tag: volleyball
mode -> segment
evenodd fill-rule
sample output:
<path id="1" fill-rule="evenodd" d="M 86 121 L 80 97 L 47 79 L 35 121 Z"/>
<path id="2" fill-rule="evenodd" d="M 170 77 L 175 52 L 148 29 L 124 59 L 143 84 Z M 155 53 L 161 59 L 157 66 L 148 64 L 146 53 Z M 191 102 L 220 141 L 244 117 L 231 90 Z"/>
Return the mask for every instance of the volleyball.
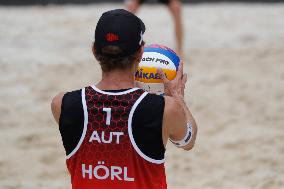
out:
<path id="1" fill-rule="evenodd" d="M 135 74 L 136 85 L 140 88 L 152 93 L 160 94 L 164 94 L 164 87 L 163 82 L 159 75 L 157 71 L 158 68 L 161 68 L 166 75 L 167 79 L 172 80 L 176 77 L 176 75 L 180 60 L 179 56 L 171 49 L 168 47 L 156 44 L 152 44 L 144 48 L 144 52 L 141 61 Z"/>

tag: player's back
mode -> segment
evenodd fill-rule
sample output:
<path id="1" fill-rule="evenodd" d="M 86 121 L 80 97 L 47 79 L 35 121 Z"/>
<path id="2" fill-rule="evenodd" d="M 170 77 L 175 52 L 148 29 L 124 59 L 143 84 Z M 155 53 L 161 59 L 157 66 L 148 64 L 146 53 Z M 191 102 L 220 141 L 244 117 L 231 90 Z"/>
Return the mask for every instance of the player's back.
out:
<path id="1" fill-rule="evenodd" d="M 122 189 L 143 189 L 166 188 L 166 181 L 164 165 L 164 154 L 165 150 L 162 138 L 162 125 L 164 106 L 164 98 L 153 94 L 149 94 L 141 89 L 136 88 L 123 90 L 109 91 L 104 91 L 100 90 L 94 86 L 90 86 L 81 90 L 75 91 L 65 94 L 62 104 L 62 112 L 60 118 L 60 131 L 67 156 L 66 160 L 68 169 L 71 175 L 72 185 L 73 189 L 77 189 L 81 188 L 88 189 L 98 188 L 103 189 L 109 189 L 113 188 Z"/>

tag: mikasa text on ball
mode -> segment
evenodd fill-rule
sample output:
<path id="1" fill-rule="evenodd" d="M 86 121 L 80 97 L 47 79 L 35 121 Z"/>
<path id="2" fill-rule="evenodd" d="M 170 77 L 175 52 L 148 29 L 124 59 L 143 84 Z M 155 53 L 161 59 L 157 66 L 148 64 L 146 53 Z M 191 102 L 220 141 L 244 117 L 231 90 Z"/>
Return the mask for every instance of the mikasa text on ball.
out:
<path id="1" fill-rule="evenodd" d="M 176 77 L 177 70 L 179 65 L 180 59 L 176 53 L 171 49 L 165 46 L 154 44 L 145 47 L 144 52 L 142 58 L 135 75 L 135 79 L 138 86 L 143 89 L 149 92 L 159 94 L 164 94 L 164 87 L 163 82 L 156 70 L 160 67 L 166 75 L 167 79 L 172 80 Z"/>

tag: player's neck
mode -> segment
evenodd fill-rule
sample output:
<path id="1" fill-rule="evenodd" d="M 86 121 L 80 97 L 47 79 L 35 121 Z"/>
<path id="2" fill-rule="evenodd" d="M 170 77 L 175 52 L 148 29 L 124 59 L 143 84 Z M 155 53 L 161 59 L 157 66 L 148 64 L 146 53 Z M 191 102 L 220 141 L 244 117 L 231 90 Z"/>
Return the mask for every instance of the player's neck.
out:
<path id="1" fill-rule="evenodd" d="M 107 72 L 103 72 L 101 81 L 96 85 L 99 89 L 106 90 L 115 90 L 132 88 L 135 86 L 134 83 L 134 71 L 130 70 L 113 70 L 115 71 Z"/>

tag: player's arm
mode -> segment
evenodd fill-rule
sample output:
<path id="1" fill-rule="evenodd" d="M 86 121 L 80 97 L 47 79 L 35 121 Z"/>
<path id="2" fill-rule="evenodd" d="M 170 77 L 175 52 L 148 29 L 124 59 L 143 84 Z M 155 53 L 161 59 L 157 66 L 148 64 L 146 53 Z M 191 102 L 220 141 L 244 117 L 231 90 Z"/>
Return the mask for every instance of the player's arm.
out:
<path id="1" fill-rule="evenodd" d="M 165 105 L 163 123 L 163 138 L 166 142 L 169 139 L 178 147 L 188 150 L 192 149 L 194 146 L 197 133 L 197 126 L 195 121 L 185 102 L 181 99 L 177 99 L 173 97 L 170 97 L 166 96 L 165 99 Z"/>
<path id="2" fill-rule="evenodd" d="M 195 121 L 191 113 L 184 100 L 184 92 L 185 84 L 187 80 L 187 75 L 183 73 L 183 62 L 181 62 L 175 79 L 171 81 L 167 80 L 165 75 L 160 68 L 158 71 L 163 79 L 165 90 L 165 105 L 163 123 L 163 140 L 166 145 L 168 138 L 177 146 L 182 148 L 186 150 L 189 150 L 193 148 L 197 134 L 197 126 Z"/>
<path id="3" fill-rule="evenodd" d="M 51 108 L 53 116 L 56 122 L 59 124 L 59 120 L 61 112 L 61 110 L 62 100 L 65 93 L 64 92 L 60 92 L 62 93 L 57 94 L 53 99 L 51 103 Z"/>

